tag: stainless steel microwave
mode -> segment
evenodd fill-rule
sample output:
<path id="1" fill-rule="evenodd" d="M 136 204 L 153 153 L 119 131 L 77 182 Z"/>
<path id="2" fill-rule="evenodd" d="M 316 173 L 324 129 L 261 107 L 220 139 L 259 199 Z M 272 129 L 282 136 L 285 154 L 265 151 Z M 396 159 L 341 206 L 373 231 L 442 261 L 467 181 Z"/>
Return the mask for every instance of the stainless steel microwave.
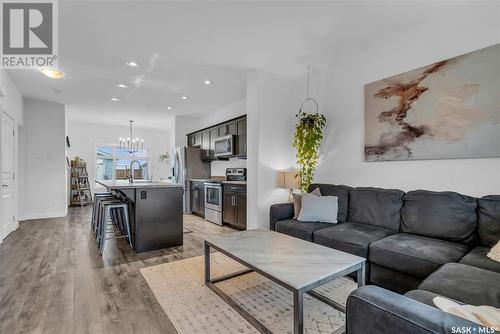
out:
<path id="1" fill-rule="evenodd" d="M 234 156 L 235 154 L 235 146 L 236 136 L 234 135 L 229 135 L 221 137 L 220 137 L 215 140 L 214 145 L 214 155 L 217 157 L 225 157 Z"/>

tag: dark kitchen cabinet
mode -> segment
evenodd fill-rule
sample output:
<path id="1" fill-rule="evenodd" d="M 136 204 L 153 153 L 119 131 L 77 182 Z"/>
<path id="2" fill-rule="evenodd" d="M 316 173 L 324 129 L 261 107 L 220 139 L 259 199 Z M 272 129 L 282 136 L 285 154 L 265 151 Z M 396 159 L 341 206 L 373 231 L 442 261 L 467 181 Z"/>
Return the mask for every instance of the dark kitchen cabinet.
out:
<path id="1" fill-rule="evenodd" d="M 191 182 L 191 210 L 193 214 L 200 216 L 204 218 L 205 214 L 205 192 L 204 183 L 202 182 Z"/>
<path id="2" fill-rule="evenodd" d="M 216 127 L 209 129 L 210 137 L 210 150 L 214 155 L 215 145 L 215 141 L 218 137 L 218 128 Z"/>
<path id="3" fill-rule="evenodd" d="M 201 133 L 201 143 L 200 147 L 202 150 L 201 152 L 203 161 L 204 160 L 213 160 L 214 156 L 213 151 L 211 151 L 211 137 L 210 130 L 206 130 Z"/>
<path id="4" fill-rule="evenodd" d="M 221 137 L 229 135 L 235 135 L 237 134 L 236 123 L 235 121 L 230 121 L 232 122 L 228 122 L 219 126 L 218 127 L 218 136 Z"/>
<path id="5" fill-rule="evenodd" d="M 198 147 L 202 149 L 202 160 L 207 161 L 216 160 L 215 153 L 215 141 L 220 137 L 231 135 L 235 135 L 235 157 L 246 158 L 247 152 L 247 116 L 242 116 L 235 119 L 200 130 L 197 132 L 191 133 L 187 135 L 188 146 L 194 147 Z M 227 156 L 222 159 L 227 159 L 231 157 Z"/>
<path id="6" fill-rule="evenodd" d="M 246 185 L 238 185 L 224 184 L 223 205 L 223 222 L 235 228 L 242 230 L 246 230 Z"/>
<path id="7" fill-rule="evenodd" d="M 234 202 L 234 197 L 235 193 L 231 191 L 224 189 L 223 198 L 223 222 L 227 223 L 228 224 L 234 224 L 236 220 L 236 211 L 233 204 Z"/>
<path id="8" fill-rule="evenodd" d="M 247 153 L 247 121 L 246 117 L 236 121 L 237 137 L 237 148 L 236 146 L 237 151 L 236 152 L 237 156 L 242 157 L 246 157 Z"/>
<path id="9" fill-rule="evenodd" d="M 236 200 L 236 208 L 237 206 L 236 213 L 236 227 L 241 229 L 246 230 L 247 202 L 247 200 L 246 191 L 244 192 L 237 192 L 235 202 Z"/>
<path id="10" fill-rule="evenodd" d="M 188 146 L 195 147 L 201 147 L 202 142 L 201 133 L 193 133 L 195 134 L 188 135 Z"/>

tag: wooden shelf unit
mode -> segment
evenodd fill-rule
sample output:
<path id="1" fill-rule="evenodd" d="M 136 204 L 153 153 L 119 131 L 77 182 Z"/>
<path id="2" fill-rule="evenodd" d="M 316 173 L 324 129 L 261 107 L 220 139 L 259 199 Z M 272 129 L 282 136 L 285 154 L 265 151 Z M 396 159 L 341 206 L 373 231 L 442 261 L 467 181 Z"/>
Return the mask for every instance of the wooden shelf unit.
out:
<path id="1" fill-rule="evenodd" d="M 85 165 L 74 165 L 76 162 L 72 161 L 71 171 L 70 186 L 70 206 L 82 206 L 93 203 L 92 194 L 90 187 L 87 170 Z"/>

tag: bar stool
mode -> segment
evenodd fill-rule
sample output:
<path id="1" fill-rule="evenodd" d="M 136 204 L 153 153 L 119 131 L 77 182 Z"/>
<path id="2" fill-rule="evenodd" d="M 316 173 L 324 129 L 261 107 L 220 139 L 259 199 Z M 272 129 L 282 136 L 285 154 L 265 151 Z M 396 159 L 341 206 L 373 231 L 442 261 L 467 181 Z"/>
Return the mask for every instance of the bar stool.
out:
<path id="1" fill-rule="evenodd" d="M 119 198 L 113 195 L 114 196 L 104 196 L 97 199 L 96 219 L 95 226 L 95 233 L 96 241 L 99 248 L 102 241 L 102 223 L 104 218 L 106 222 L 106 229 L 110 220 L 113 225 L 117 226 L 120 224 L 116 220 L 116 216 L 113 214 L 115 210 L 110 210 L 110 214 L 105 217 L 104 204 L 120 204 L 123 202 Z"/>
<path id="2" fill-rule="evenodd" d="M 100 193 L 95 193 L 94 195 L 94 199 L 92 215 L 91 220 L 91 229 L 95 236 L 96 232 L 96 227 L 98 218 L 99 200 L 102 199 L 108 199 L 115 198 L 115 196 L 110 192 L 104 192 Z"/>
<path id="3" fill-rule="evenodd" d="M 105 200 L 100 202 L 100 208 L 101 212 L 99 224 L 98 229 L 98 241 L 99 251 L 102 256 L 103 250 L 104 252 L 105 241 L 109 239 L 127 238 L 129 245 L 133 248 L 132 244 L 128 211 L 128 203 L 121 200 Z M 114 220 L 114 222 L 117 226 L 122 225 L 122 228 L 125 230 L 126 234 L 121 236 L 109 238 L 107 237 L 108 229 L 108 225 L 110 220 Z M 111 214 L 112 210 L 122 211 L 123 219 L 113 218 L 113 215 Z"/>

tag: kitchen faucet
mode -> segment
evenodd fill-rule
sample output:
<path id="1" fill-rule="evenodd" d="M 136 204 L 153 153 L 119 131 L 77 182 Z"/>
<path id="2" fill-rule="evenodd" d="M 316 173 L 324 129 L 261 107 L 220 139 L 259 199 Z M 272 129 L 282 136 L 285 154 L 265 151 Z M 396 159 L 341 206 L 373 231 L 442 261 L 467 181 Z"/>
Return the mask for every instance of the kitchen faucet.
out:
<path id="1" fill-rule="evenodd" d="M 134 175 L 133 164 L 136 162 L 140 170 L 142 170 L 142 166 L 141 166 L 139 161 L 135 160 L 133 160 L 130 164 L 129 182 L 130 183 L 134 183 Z"/>

